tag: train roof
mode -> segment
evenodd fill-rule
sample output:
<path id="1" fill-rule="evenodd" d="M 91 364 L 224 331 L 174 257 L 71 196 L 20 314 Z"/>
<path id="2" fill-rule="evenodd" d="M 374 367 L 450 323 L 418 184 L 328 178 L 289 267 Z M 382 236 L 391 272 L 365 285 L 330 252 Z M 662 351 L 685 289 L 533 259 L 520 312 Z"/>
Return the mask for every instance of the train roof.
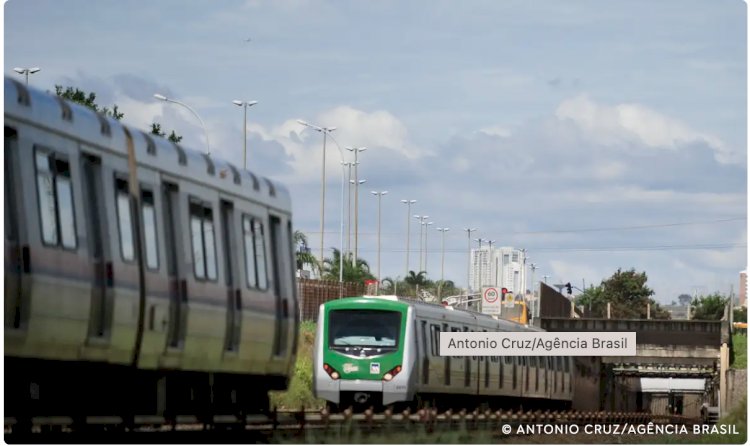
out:
<path id="1" fill-rule="evenodd" d="M 77 140 L 86 146 L 106 153 L 127 157 L 125 128 L 132 136 L 138 165 L 158 170 L 167 174 L 204 185 L 287 212 L 291 212 L 291 199 L 288 189 L 282 184 L 248 170 L 239 168 L 219 157 L 172 142 L 162 137 L 120 122 L 113 118 L 71 101 L 66 100 L 50 92 L 27 86 L 15 79 L 5 76 L 4 87 L 4 112 L 7 126 L 8 118 L 42 127 L 47 130 Z"/>
<path id="2" fill-rule="evenodd" d="M 355 296 L 332 300 L 323 304 L 328 307 L 344 307 L 354 304 L 367 302 L 368 303 L 379 303 L 385 307 L 395 308 L 412 306 L 423 311 L 432 312 L 436 314 L 449 316 L 454 319 L 457 317 L 493 324 L 498 324 L 499 327 L 512 331 L 544 331 L 543 329 L 495 317 L 486 314 L 464 309 L 458 309 L 444 306 L 440 304 L 426 302 L 402 296 L 388 295 L 365 295 L 361 296 Z"/>

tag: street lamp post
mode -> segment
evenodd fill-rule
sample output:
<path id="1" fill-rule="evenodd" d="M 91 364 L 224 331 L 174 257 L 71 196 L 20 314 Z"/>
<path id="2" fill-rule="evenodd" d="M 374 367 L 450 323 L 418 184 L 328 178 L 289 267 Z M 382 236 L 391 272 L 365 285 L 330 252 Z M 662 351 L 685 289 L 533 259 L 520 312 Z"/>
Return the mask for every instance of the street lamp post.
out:
<path id="1" fill-rule="evenodd" d="M 417 200 L 401 200 L 401 202 L 407 205 L 407 228 L 406 251 L 406 270 L 405 277 L 408 277 L 409 267 L 410 235 L 410 211 L 411 205 L 417 202 Z"/>
<path id="2" fill-rule="evenodd" d="M 326 142 L 327 136 L 337 128 L 335 127 L 321 127 L 307 123 L 306 121 L 301 120 L 297 120 L 297 122 L 316 131 L 323 133 L 323 145 L 322 166 L 321 189 L 321 218 L 320 231 L 321 235 L 320 248 L 320 263 L 322 267 L 324 259 L 324 238 L 325 234 L 324 230 L 325 218 L 325 172 Z M 343 151 L 341 155 L 343 163 Z M 343 256 L 343 252 L 340 252 L 340 256 Z M 343 165 L 342 167 L 342 176 L 343 174 Z M 342 201 L 342 207 L 343 205 L 343 199 Z"/>
<path id="3" fill-rule="evenodd" d="M 19 74 L 21 74 L 25 75 L 26 86 L 28 83 L 29 74 L 33 74 L 40 71 L 40 68 L 36 67 L 30 68 L 23 68 L 17 67 L 13 70 Z"/>
<path id="4" fill-rule="evenodd" d="M 156 99 L 181 105 L 186 108 L 195 115 L 200 122 L 205 133 L 207 149 L 206 154 L 210 156 L 210 149 L 209 138 L 207 130 L 203 121 L 200 117 L 192 108 L 185 104 L 176 100 L 168 98 L 166 96 L 159 94 L 155 94 L 152 96 Z"/>
<path id="5" fill-rule="evenodd" d="M 258 101 L 248 101 L 232 100 L 233 103 L 238 106 L 243 106 L 244 110 L 243 131 L 244 136 L 243 143 L 243 154 L 244 152 L 243 163 L 244 169 L 247 169 L 247 123 L 246 119 L 247 115 L 247 108 L 252 106 L 258 103 Z"/>
<path id="6" fill-rule="evenodd" d="M 358 176 L 358 153 L 365 151 L 368 148 L 364 147 L 348 147 L 345 149 L 354 153 L 354 168 L 355 176 L 354 180 L 355 192 L 355 205 L 354 246 L 354 256 L 355 262 L 358 255 L 358 188 L 359 184 L 364 183 L 359 181 Z"/>
<path id="7" fill-rule="evenodd" d="M 438 288 L 438 300 L 441 300 L 441 293 L 444 280 L 444 268 L 445 246 L 445 232 L 449 232 L 450 228 L 435 228 L 442 233 L 441 250 L 441 279 L 440 284 Z"/>
<path id="8" fill-rule="evenodd" d="M 378 261 L 377 278 L 378 282 L 376 294 L 380 295 L 379 294 L 380 285 L 381 277 L 381 200 L 382 196 L 388 193 L 388 191 L 371 191 L 371 195 L 372 194 L 378 197 L 378 216 L 377 233 L 378 231 L 377 240 L 377 263 Z"/>
<path id="9" fill-rule="evenodd" d="M 434 224 L 434 222 L 423 222 L 424 228 L 424 246 L 423 255 L 424 259 L 423 272 L 424 270 L 427 276 L 427 242 L 429 226 Z"/>
<path id="10" fill-rule="evenodd" d="M 347 253 L 351 251 L 351 186 L 352 182 L 351 175 L 351 168 L 354 163 L 352 162 L 343 162 L 342 165 L 347 166 L 348 170 L 347 181 L 348 186 L 347 191 L 347 216 L 346 231 L 347 235 L 346 250 Z"/>
<path id="11" fill-rule="evenodd" d="M 420 225 L 419 248 L 419 269 L 416 273 L 423 271 L 422 258 L 423 250 L 422 252 L 423 244 L 422 242 L 423 236 L 424 223 L 429 216 L 425 215 L 422 216 L 418 215 L 414 215 L 413 217 L 418 220 Z"/>
<path id="12" fill-rule="evenodd" d="M 357 252 L 357 232 L 356 224 L 358 212 L 358 185 L 366 183 L 367 180 L 350 180 L 350 184 L 353 184 L 355 187 L 355 244 L 354 255 L 352 259 L 352 265 L 356 265 L 357 257 L 358 253 Z M 355 168 L 356 171 L 356 165 Z"/>
<path id="13" fill-rule="evenodd" d="M 463 230 L 467 232 L 468 240 L 468 254 L 467 277 L 467 296 L 470 292 L 471 286 L 471 277 L 470 273 L 471 265 L 471 233 L 477 230 L 477 228 L 463 228 Z"/>

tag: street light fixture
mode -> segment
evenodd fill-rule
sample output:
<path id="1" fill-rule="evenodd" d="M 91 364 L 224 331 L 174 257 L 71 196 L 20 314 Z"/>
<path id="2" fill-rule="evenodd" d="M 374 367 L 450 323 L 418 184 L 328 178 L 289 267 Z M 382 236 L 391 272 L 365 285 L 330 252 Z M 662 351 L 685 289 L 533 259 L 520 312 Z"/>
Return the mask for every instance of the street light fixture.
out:
<path id="1" fill-rule="evenodd" d="M 203 121 L 200 117 L 192 108 L 185 104 L 176 100 L 168 98 L 166 96 L 159 94 L 153 94 L 154 98 L 167 102 L 175 103 L 176 104 L 181 105 L 186 108 L 196 116 L 200 122 L 204 131 L 206 139 L 207 150 L 206 154 L 210 156 L 210 150 L 209 137 L 205 125 Z"/>
<path id="2" fill-rule="evenodd" d="M 417 202 L 417 200 L 401 200 L 401 202 L 407 205 L 407 232 L 406 255 L 406 270 L 405 277 L 409 276 L 408 275 L 409 269 L 409 258 L 410 244 L 409 246 L 410 238 L 410 211 L 411 205 Z"/>
<path id="3" fill-rule="evenodd" d="M 463 228 L 463 230 L 467 232 L 468 240 L 468 254 L 467 277 L 467 296 L 470 292 L 471 286 L 471 277 L 470 273 L 471 267 L 471 233 L 478 230 L 476 228 Z"/>
<path id="4" fill-rule="evenodd" d="M 238 106 L 243 106 L 244 110 L 243 131 L 244 134 L 243 145 L 244 150 L 243 151 L 244 155 L 243 160 L 243 164 L 245 171 L 247 168 L 247 123 L 246 119 L 247 115 L 247 108 L 257 104 L 259 101 L 248 101 L 232 100 L 233 103 Z"/>
<path id="5" fill-rule="evenodd" d="M 304 126 L 308 127 L 323 134 L 323 155 L 322 159 L 321 200 L 321 220 L 320 231 L 321 235 L 320 248 L 320 263 L 323 264 L 324 256 L 324 237 L 325 235 L 324 230 L 325 216 L 324 212 L 325 204 L 325 172 L 326 142 L 327 136 L 337 128 L 335 127 L 322 127 L 311 124 L 303 120 L 298 119 L 297 122 Z M 342 167 L 342 189 L 343 187 L 343 165 Z M 341 153 L 342 163 L 343 161 L 343 153 L 339 147 Z M 339 256 L 343 256 L 343 252 L 341 252 Z M 343 199 L 342 201 L 342 211 L 343 209 Z M 342 227 L 343 225 L 343 219 L 342 221 Z"/>
<path id="6" fill-rule="evenodd" d="M 377 238 L 377 263 L 378 261 L 377 278 L 378 282 L 376 294 L 380 295 L 379 294 L 381 275 L 381 211 L 381 200 L 382 196 L 387 194 L 389 191 L 371 191 L 371 194 L 378 197 L 378 222 L 377 229 L 378 233 Z"/>
<path id="7" fill-rule="evenodd" d="M 445 244 L 445 233 L 451 229 L 449 228 L 435 228 L 442 233 L 441 252 L 441 279 L 440 284 L 438 288 L 438 300 L 441 300 L 441 293 L 444 280 L 444 266 Z"/>
<path id="8" fill-rule="evenodd" d="M 23 68 L 17 67 L 13 70 L 19 74 L 25 74 L 26 85 L 28 85 L 28 82 L 29 74 L 33 74 L 40 71 L 40 68 L 36 67 L 30 68 Z"/>

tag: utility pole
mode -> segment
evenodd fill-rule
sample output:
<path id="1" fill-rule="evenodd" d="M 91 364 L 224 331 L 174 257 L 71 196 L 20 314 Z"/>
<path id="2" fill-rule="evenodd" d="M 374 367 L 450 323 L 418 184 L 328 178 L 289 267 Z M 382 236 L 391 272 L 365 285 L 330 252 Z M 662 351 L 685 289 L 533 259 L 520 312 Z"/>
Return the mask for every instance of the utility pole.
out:
<path id="1" fill-rule="evenodd" d="M 411 215 L 410 211 L 411 205 L 417 202 L 417 200 L 401 200 L 401 202 L 407 205 L 407 228 L 406 251 L 406 267 L 405 278 L 408 277 L 409 267 L 410 235 L 410 221 Z"/>
<path id="2" fill-rule="evenodd" d="M 358 188 L 361 183 L 358 178 L 358 153 L 368 149 L 365 147 L 351 147 L 346 149 L 354 153 L 354 168 L 355 176 L 354 180 L 355 190 L 355 207 L 354 250 L 354 261 L 356 264 L 356 260 L 358 257 Z"/>
<path id="3" fill-rule="evenodd" d="M 436 229 L 442 233 L 441 252 L 441 280 L 440 284 L 438 288 L 438 300 L 441 300 L 441 296 L 442 288 L 444 280 L 444 261 L 445 255 L 444 257 L 445 251 L 445 233 L 451 229 L 449 228 L 438 228 Z"/>

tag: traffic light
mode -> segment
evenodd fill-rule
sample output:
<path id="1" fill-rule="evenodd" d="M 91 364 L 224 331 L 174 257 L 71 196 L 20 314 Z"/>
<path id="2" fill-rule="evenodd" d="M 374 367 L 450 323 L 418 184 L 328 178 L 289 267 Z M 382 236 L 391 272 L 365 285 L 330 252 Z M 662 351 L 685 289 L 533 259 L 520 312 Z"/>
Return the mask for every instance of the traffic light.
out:
<path id="1" fill-rule="evenodd" d="M 565 284 L 566 289 L 567 287 L 567 292 L 568 294 L 572 294 L 572 287 L 570 283 L 571 282 L 569 282 Z"/>

